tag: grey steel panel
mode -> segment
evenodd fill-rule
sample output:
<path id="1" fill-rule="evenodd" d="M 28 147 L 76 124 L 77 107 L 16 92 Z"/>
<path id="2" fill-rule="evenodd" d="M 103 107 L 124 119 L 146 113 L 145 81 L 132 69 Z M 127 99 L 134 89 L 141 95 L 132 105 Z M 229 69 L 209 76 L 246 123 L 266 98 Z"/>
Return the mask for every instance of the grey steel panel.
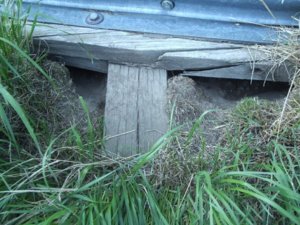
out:
<path id="1" fill-rule="evenodd" d="M 100 0 L 44 0 L 40 1 L 34 0 L 23 0 L 25 6 L 34 3 L 41 2 L 39 13 L 48 15 L 58 21 L 45 17 L 40 17 L 39 21 L 43 22 L 54 23 L 60 22 L 69 25 L 99 28 L 152 33 L 194 37 L 198 37 L 206 39 L 228 40 L 238 42 L 242 42 L 271 43 L 270 39 L 270 35 L 276 39 L 275 33 L 268 28 L 252 24 L 279 25 L 292 26 L 296 26 L 297 22 L 291 18 L 297 15 L 300 10 L 300 4 L 299 0 L 285 0 L 283 5 L 280 0 L 265 0 L 277 20 L 274 19 L 259 0 L 174 0 L 175 6 L 173 10 L 167 11 L 162 9 L 159 0 L 112 0 L 108 1 Z M 91 10 L 101 12 L 104 17 L 103 23 L 95 25 L 90 25 L 86 23 L 86 19 L 89 15 Z M 34 9 L 38 9 L 36 3 Z"/>

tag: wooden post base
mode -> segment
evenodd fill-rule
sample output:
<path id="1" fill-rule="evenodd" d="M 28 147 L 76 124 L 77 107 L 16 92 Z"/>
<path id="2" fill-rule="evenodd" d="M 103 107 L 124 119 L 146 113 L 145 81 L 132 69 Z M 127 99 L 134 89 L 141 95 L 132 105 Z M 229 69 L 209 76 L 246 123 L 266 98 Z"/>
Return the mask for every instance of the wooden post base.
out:
<path id="1" fill-rule="evenodd" d="M 166 113 L 167 99 L 166 93 L 167 85 L 167 74 L 166 70 L 160 69 L 155 69 L 143 67 L 131 67 L 122 65 L 110 64 L 109 63 L 105 115 L 105 127 L 107 140 L 105 145 L 107 151 L 121 156 L 129 156 L 141 152 L 146 152 L 161 136 L 167 132 L 168 128 L 168 117 Z"/>

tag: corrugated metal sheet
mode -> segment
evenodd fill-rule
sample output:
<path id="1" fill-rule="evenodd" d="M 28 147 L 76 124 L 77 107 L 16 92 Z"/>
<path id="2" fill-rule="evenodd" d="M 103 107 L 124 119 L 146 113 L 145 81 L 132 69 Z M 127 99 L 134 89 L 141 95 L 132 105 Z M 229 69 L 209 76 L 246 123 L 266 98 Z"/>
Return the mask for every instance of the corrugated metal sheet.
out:
<path id="1" fill-rule="evenodd" d="M 261 25 L 282 26 L 297 26 L 297 21 L 291 17 L 299 17 L 300 7 L 300 0 L 285 0 L 283 4 L 281 0 L 265 0 L 264 2 L 272 12 L 276 19 L 268 11 L 262 1 L 256 0 L 166 0 L 173 2 L 175 7 L 171 10 L 166 10 L 161 6 L 161 1 L 147 0 L 71 0 L 23 0 L 25 6 L 34 5 L 33 10 L 41 13 L 51 17 L 40 16 L 38 21 L 52 23 L 60 23 L 69 25 L 140 32 L 196 37 L 206 39 L 226 40 L 238 42 L 272 43 L 272 38 L 276 39 L 276 33 L 274 30 Z M 103 16 L 104 20 L 98 24 L 88 24 L 86 18 L 90 16 L 91 11 L 95 11 Z"/>

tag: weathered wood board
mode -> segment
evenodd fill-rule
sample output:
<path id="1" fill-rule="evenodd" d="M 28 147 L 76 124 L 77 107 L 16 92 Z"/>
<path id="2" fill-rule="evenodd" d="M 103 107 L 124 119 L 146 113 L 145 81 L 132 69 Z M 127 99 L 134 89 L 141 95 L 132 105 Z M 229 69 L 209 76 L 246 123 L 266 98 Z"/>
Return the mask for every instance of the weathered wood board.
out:
<path id="1" fill-rule="evenodd" d="M 269 69 L 273 63 L 268 61 L 264 52 L 258 51 L 256 47 L 228 43 L 204 41 L 199 39 L 194 39 L 174 37 L 161 35 L 140 34 L 131 32 L 74 27 L 70 27 L 59 25 L 37 26 L 34 33 L 34 41 L 36 49 L 45 50 L 49 51 L 49 54 L 59 56 L 59 61 L 68 65 L 106 73 L 108 72 L 108 64 L 111 63 L 133 66 L 142 66 L 168 70 L 213 70 L 222 69 L 217 72 L 221 78 L 232 78 L 236 79 L 241 75 L 242 79 L 246 79 L 250 76 L 241 74 L 247 65 L 261 63 L 270 65 L 265 66 L 253 71 L 252 77 L 263 80 L 270 70 Z M 283 65 L 283 69 L 279 69 L 280 73 L 281 81 L 288 81 L 288 74 Z M 232 66 L 239 66 L 236 71 L 232 68 L 228 70 L 224 68 Z M 210 72 L 201 75 L 209 76 Z"/>
<path id="2" fill-rule="evenodd" d="M 69 56 L 49 55 L 48 54 L 48 58 L 54 61 L 73 67 L 89 70 L 98 72 L 103 73 L 107 73 L 108 71 L 108 61 L 97 60 L 93 60 L 93 62 L 91 59 L 74 57 Z"/>
<path id="3" fill-rule="evenodd" d="M 167 84 L 167 74 L 165 70 L 140 67 L 132 67 L 121 65 L 109 64 L 105 113 L 105 131 L 107 139 L 106 144 L 106 150 L 111 153 L 123 156 L 129 156 L 139 152 L 146 152 L 161 136 L 167 132 L 168 128 L 168 117 L 166 113 L 167 98 L 166 94 Z"/>
<path id="4" fill-rule="evenodd" d="M 240 64 L 245 63 L 249 64 L 249 62 L 262 61 L 267 57 L 263 52 L 259 52 L 254 50 L 241 48 L 237 49 L 220 49 L 208 50 L 196 51 L 174 52 L 170 52 L 166 53 L 159 58 L 156 64 L 157 67 L 166 67 L 170 70 L 195 69 L 211 69 L 231 66 Z"/>
<path id="5" fill-rule="evenodd" d="M 286 64 L 285 66 L 277 67 L 273 67 L 268 64 L 259 63 L 255 65 L 249 64 L 235 65 L 228 67 L 221 68 L 208 70 L 196 71 L 185 71 L 179 75 L 188 76 L 206 77 L 215 78 L 228 78 L 232 79 L 253 80 L 263 80 L 267 81 L 286 82 L 290 80 L 293 76 L 295 72 L 295 68 L 291 65 Z M 266 71 L 270 71 L 267 74 Z"/>
<path id="6" fill-rule="evenodd" d="M 164 36 L 152 36 L 141 34 L 118 31 L 98 30 L 96 33 L 94 29 L 82 28 L 74 30 L 70 28 L 63 31 L 63 27 L 56 25 L 52 25 L 53 28 L 49 31 L 49 28 L 41 27 L 37 27 L 34 34 L 37 48 L 49 48 L 49 53 L 55 55 L 67 58 L 71 57 L 78 58 L 89 59 L 93 58 L 94 61 L 105 61 L 122 64 L 133 65 L 141 65 L 169 70 L 168 66 L 163 65 L 161 66 L 157 62 L 161 60 L 164 54 L 170 52 L 178 52 L 193 51 L 215 49 L 223 49 L 240 48 L 240 46 L 226 43 L 214 43 L 197 40 L 184 39 Z M 100 70 L 107 70 L 107 66 Z M 180 64 L 181 58 L 176 62 Z M 57 28 L 57 32 L 52 30 Z"/>

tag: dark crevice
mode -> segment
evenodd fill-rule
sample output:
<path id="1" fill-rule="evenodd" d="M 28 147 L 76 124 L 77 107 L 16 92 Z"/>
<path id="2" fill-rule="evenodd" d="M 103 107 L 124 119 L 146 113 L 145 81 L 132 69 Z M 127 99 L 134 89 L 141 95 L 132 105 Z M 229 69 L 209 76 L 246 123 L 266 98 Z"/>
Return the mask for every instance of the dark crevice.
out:
<path id="1" fill-rule="evenodd" d="M 85 101 L 88 106 L 90 113 L 97 112 L 97 114 L 104 115 L 105 102 L 106 98 L 106 92 L 107 74 L 100 73 L 98 72 L 81 69 L 73 67 L 66 67 L 69 69 L 71 78 L 75 87 L 77 94 L 83 97 Z"/>
<path id="2" fill-rule="evenodd" d="M 264 81 L 256 80 L 251 81 L 249 80 L 232 79 L 226 78 L 216 78 L 204 77 L 188 76 L 184 76 L 190 78 L 194 81 L 196 86 L 198 90 L 208 97 L 214 104 L 219 105 L 224 105 L 228 103 L 236 104 L 235 100 L 236 101 L 240 100 L 246 97 L 257 97 L 268 100 L 273 101 L 280 99 L 282 100 L 286 96 L 290 86 L 288 82 L 278 82 L 268 81 L 265 83 Z M 183 73 L 183 71 L 168 71 L 168 79 L 179 75 Z"/>
<path id="3" fill-rule="evenodd" d="M 218 69 L 226 68 L 235 67 L 239 66 L 239 64 L 234 64 L 232 65 L 227 65 L 215 67 L 203 68 L 197 68 L 187 69 L 183 71 L 183 73 L 186 72 L 193 72 L 197 71 L 195 72 L 202 71 L 208 71 Z"/>

